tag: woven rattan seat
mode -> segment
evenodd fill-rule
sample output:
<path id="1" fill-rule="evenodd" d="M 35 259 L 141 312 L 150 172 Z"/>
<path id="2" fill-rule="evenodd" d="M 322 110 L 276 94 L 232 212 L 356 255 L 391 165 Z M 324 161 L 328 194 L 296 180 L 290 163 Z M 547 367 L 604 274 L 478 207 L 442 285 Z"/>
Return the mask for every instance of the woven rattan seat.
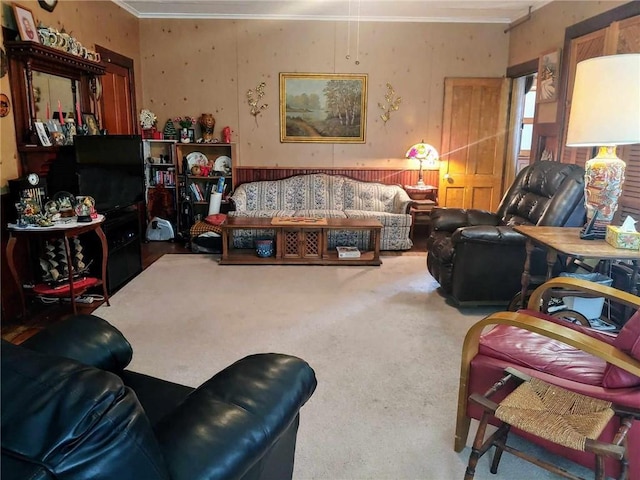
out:
<path id="1" fill-rule="evenodd" d="M 563 477 L 576 480 L 580 478 L 557 466 L 520 451 L 506 444 L 509 431 L 513 427 L 546 440 L 573 449 L 593 453 L 595 457 L 595 480 L 605 479 L 604 457 L 609 456 L 619 459 L 622 463 L 620 479 L 627 479 L 627 455 L 625 438 L 634 418 L 638 418 L 637 412 L 619 411 L 609 402 L 579 394 L 528 376 L 514 369 L 510 368 L 505 371 L 506 376 L 494 384 L 492 388 L 483 395 L 475 393 L 468 398 L 484 409 L 473 445 L 464 480 L 472 480 L 475 474 L 475 468 L 480 457 L 492 447 L 496 448 L 490 471 L 496 474 L 502 453 L 506 451 Z M 614 415 L 620 416 L 620 428 L 612 443 L 600 442 L 598 438 Z M 491 402 L 490 397 L 507 385 L 511 380 L 521 384 L 499 403 Z M 502 422 L 498 429 L 485 440 L 486 428 L 491 415 Z"/>
<path id="2" fill-rule="evenodd" d="M 512 426 L 558 444 L 578 450 L 584 451 L 587 438 L 594 440 L 598 438 L 615 412 L 611 408 L 611 403 L 572 392 L 532 377 L 531 381 L 525 382 L 518 387 L 501 402 L 495 412 L 496 417 Z"/>

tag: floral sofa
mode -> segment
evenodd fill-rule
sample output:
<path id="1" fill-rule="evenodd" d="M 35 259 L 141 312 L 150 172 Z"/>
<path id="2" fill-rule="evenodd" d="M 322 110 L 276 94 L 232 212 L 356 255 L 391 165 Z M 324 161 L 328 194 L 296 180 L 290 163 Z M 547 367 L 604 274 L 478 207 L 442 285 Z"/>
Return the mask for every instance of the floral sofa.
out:
<path id="1" fill-rule="evenodd" d="M 280 180 L 251 182 L 238 186 L 230 198 L 235 208 L 228 215 L 247 217 L 280 217 L 295 216 L 325 218 L 364 218 L 377 219 L 382 223 L 381 250 L 403 250 L 412 248 L 412 242 L 409 237 L 411 218 L 408 212 L 411 199 L 401 186 L 359 181 L 344 176 L 315 173 L 299 175 Z M 339 245 L 356 246 L 361 249 L 367 249 L 370 232 L 346 231 L 335 230 L 329 233 L 329 249 Z M 275 234 L 272 230 L 246 230 L 234 230 L 233 247 L 238 248 L 253 248 L 255 240 L 259 238 L 273 238 Z"/>

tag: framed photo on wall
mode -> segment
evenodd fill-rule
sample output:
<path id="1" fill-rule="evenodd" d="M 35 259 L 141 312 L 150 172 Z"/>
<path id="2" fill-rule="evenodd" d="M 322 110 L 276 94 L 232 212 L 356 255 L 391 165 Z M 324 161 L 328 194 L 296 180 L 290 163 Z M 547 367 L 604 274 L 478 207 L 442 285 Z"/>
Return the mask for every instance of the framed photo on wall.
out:
<path id="1" fill-rule="evenodd" d="M 22 41 L 32 41 L 40 44 L 40 40 L 32 12 L 30 9 L 14 3 L 12 6 L 15 20 Z"/>
<path id="2" fill-rule="evenodd" d="M 284 143 L 290 142 L 311 143 L 365 143 L 367 99 L 367 74 L 280 73 L 280 141 Z"/>
<path id="3" fill-rule="evenodd" d="M 541 55 L 539 61 L 537 80 L 537 93 L 536 98 L 538 103 L 552 102 L 557 100 L 560 68 L 561 49 L 554 49 Z"/>

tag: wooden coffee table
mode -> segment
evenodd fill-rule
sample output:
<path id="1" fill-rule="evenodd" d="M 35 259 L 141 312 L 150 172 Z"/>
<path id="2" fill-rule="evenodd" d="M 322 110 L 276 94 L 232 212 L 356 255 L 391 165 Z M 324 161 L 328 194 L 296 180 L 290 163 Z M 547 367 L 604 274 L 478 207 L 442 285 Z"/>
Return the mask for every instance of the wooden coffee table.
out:
<path id="1" fill-rule="evenodd" d="M 257 264 L 293 264 L 316 265 L 364 265 L 377 266 L 381 265 L 380 254 L 380 241 L 382 225 L 379 221 L 372 219 L 334 218 L 328 218 L 326 224 L 300 223 L 292 225 L 272 225 L 272 218 L 238 217 L 228 217 L 222 225 L 222 255 L 220 265 Z M 367 251 L 362 251 L 360 258 L 349 258 L 339 259 L 336 251 L 328 249 L 328 233 L 332 230 L 365 230 L 370 232 L 370 243 Z M 273 256 L 264 258 L 257 256 L 255 249 L 233 249 L 233 231 L 238 229 L 271 230 L 275 232 L 275 251 Z"/>

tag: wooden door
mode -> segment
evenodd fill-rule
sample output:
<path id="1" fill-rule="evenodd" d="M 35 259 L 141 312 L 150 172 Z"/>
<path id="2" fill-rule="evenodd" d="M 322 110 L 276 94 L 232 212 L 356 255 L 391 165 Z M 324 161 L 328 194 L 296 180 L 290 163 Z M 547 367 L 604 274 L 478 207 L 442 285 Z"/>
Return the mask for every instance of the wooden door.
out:
<path id="1" fill-rule="evenodd" d="M 101 127 L 107 129 L 109 134 L 135 134 L 137 124 L 136 120 L 135 91 L 133 69 L 133 60 L 102 47 L 96 46 L 96 50 L 100 53 L 107 72 L 101 77 L 102 91 L 99 101 L 98 115 L 101 123 Z"/>
<path id="2" fill-rule="evenodd" d="M 445 78 L 445 86 L 441 158 L 439 203 L 445 207 L 474 208 L 496 211 L 502 195 L 502 180 L 505 163 L 507 130 L 508 96 L 510 80 L 505 78 Z"/>

